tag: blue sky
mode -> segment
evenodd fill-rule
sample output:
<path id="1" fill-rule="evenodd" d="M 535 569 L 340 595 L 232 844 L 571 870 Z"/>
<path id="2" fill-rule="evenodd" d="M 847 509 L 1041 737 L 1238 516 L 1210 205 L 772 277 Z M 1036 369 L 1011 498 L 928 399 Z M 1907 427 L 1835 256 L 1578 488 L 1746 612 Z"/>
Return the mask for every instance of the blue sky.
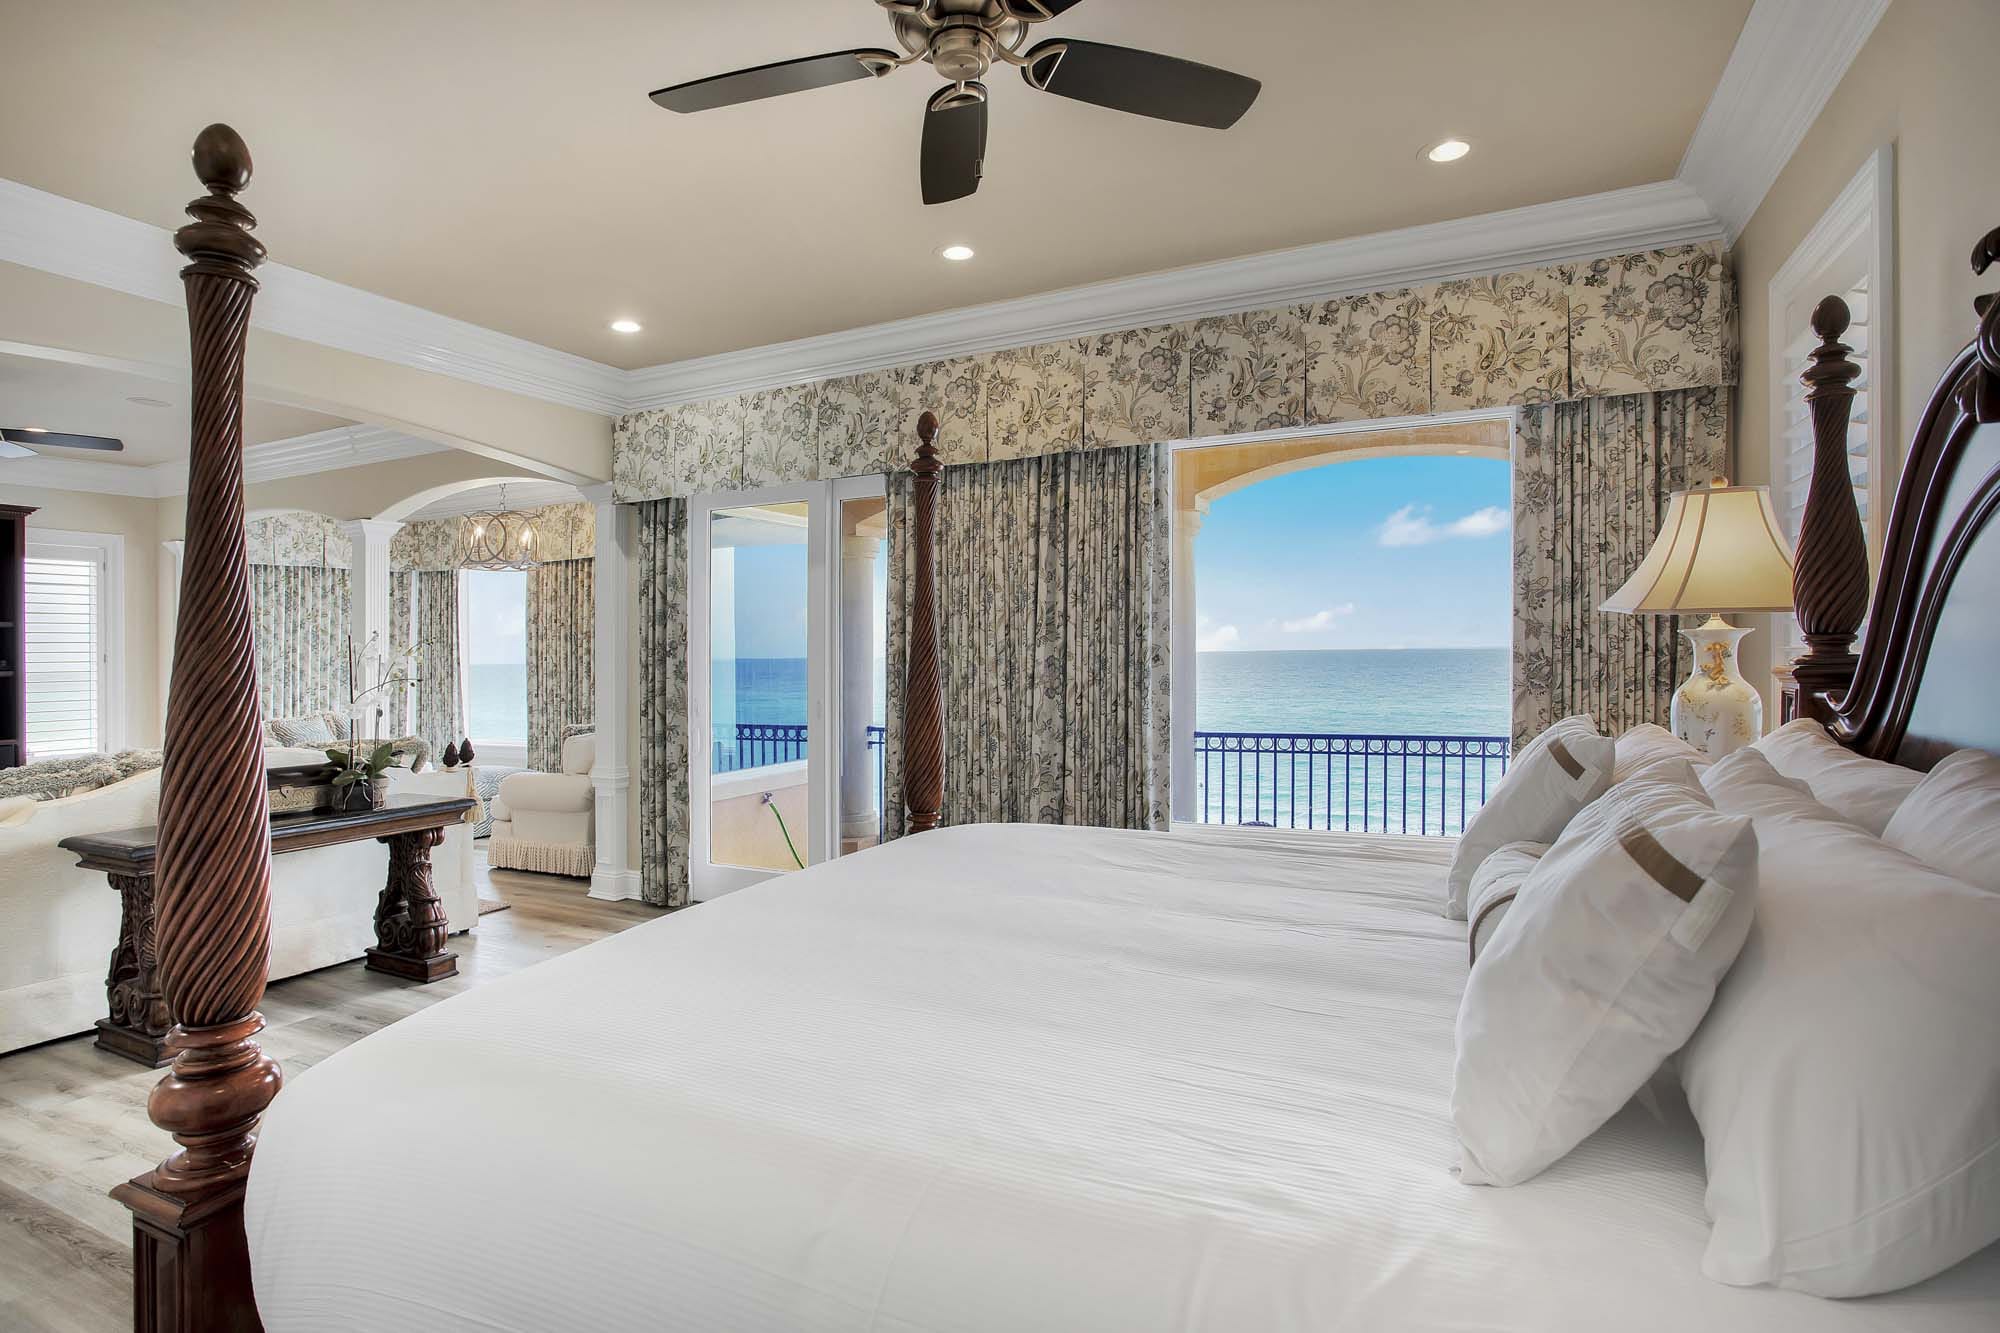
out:
<path id="1" fill-rule="evenodd" d="M 1372 459 L 1338 463 L 1272 478 L 1215 500 L 1196 539 L 1198 646 L 1207 651 L 1503 646 L 1509 642 L 1511 561 L 1509 464 L 1497 459 L 1449 456 Z"/>

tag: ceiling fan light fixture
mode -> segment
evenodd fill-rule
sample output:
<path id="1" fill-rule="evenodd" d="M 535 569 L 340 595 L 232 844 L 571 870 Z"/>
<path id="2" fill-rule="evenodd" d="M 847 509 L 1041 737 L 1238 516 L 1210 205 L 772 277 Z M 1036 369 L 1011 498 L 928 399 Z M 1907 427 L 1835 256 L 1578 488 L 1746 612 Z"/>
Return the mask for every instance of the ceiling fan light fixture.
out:
<path id="1" fill-rule="evenodd" d="M 1423 155 L 1433 163 L 1450 163 L 1465 157 L 1471 150 L 1471 145 L 1466 141 L 1455 138 L 1447 138 L 1427 148 Z"/>
<path id="2" fill-rule="evenodd" d="M 611 321 L 608 327 L 614 332 L 627 335 L 636 334 L 642 331 L 643 327 L 638 321 L 628 318 L 619 318 Z"/>
<path id="3" fill-rule="evenodd" d="M 967 262 L 975 256 L 975 252 L 971 246 L 960 243 L 943 246 L 939 253 L 944 260 L 956 263 Z"/>

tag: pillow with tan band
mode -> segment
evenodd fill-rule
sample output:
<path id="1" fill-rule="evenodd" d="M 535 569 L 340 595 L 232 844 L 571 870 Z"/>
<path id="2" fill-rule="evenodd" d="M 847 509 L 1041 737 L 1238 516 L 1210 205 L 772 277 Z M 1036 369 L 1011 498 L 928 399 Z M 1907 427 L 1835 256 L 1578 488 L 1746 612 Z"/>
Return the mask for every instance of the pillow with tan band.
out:
<path id="1" fill-rule="evenodd" d="M 1469 892 L 1468 911 L 1469 960 L 1475 963 L 1497 930 L 1527 877 L 1549 849 L 1549 844 L 1531 841 L 1519 841 L 1506 844 L 1487 857 L 1474 874 Z"/>
<path id="2" fill-rule="evenodd" d="M 1472 879 L 1482 862 L 1502 845 L 1518 841 L 1553 842 L 1577 812 L 1601 795 L 1611 783 L 1615 759 L 1615 742 L 1599 733 L 1589 715 L 1561 719 L 1521 749 L 1492 795 L 1466 826 L 1447 876 L 1445 916 L 1464 921 Z"/>
<path id="3" fill-rule="evenodd" d="M 1571 1150 L 1625 1104 L 1697 1028 L 1750 930 L 1757 879 L 1757 840 L 1749 817 L 1717 813 L 1685 760 L 1620 784 L 1575 818 L 1526 878 L 1503 923 L 1474 963 L 1458 1016 L 1452 1116 L 1462 1149 L 1461 1179 L 1470 1184 L 1512 1185 L 1530 1179 Z"/>

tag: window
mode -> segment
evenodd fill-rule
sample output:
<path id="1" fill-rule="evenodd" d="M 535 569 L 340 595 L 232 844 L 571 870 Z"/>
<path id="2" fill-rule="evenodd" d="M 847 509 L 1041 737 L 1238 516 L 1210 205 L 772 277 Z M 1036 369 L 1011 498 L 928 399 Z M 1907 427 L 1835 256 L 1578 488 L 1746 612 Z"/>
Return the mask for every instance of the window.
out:
<path id="1" fill-rule="evenodd" d="M 1849 307 L 1852 321 L 1844 340 L 1853 348 L 1849 356 L 1861 369 L 1850 414 L 1848 440 L 1850 474 L 1868 543 L 1871 571 L 1877 564 L 1895 480 L 1893 397 L 1890 372 L 1893 263 L 1893 149 L 1885 146 L 1869 160 L 1770 283 L 1771 469 L 1772 499 L 1790 541 L 1797 542 L 1814 461 L 1814 440 L 1805 387 L 1799 376 L 1818 340 L 1809 327 L 1813 307 L 1826 295 L 1841 295 Z M 1792 652 L 1803 650 L 1795 616 L 1779 617 L 1780 634 Z"/>
<path id="2" fill-rule="evenodd" d="M 467 723 L 476 750 L 484 751 L 488 762 L 525 762 L 527 726 L 526 621 L 526 571 L 466 569 L 460 572 L 462 632 L 465 662 L 465 700 Z"/>
<path id="3" fill-rule="evenodd" d="M 1486 413 L 1404 426 L 1332 428 L 1285 438 L 1182 446 L 1175 451 L 1174 804 L 1178 821 L 1363 833 L 1458 835 L 1505 772 L 1511 746 L 1511 412 Z"/>
<path id="4" fill-rule="evenodd" d="M 70 533 L 35 531 L 25 553 L 25 591 L 27 746 L 31 758 L 40 759 L 109 751 L 123 746 L 121 656 L 116 642 L 122 627 L 122 538 L 114 534 Z"/>

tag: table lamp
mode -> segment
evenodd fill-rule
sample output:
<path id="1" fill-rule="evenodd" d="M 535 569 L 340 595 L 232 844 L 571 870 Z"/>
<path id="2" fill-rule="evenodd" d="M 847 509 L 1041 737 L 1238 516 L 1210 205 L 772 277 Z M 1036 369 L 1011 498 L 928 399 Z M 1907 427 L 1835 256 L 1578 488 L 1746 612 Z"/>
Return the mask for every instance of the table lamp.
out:
<path id="1" fill-rule="evenodd" d="M 1614 613 L 1708 616 L 1698 627 L 1682 631 L 1694 650 L 1694 672 L 1674 691 L 1670 719 L 1674 734 L 1717 759 L 1762 736 L 1763 698 L 1739 672 L 1736 645 L 1750 630 L 1729 625 L 1724 614 L 1791 612 L 1793 603 L 1793 556 L 1773 510 L 1767 486 L 1730 486 L 1719 477 L 1712 486 L 1673 493 L 1657 539 L 1633 574 L 1599 609 Z"/>

